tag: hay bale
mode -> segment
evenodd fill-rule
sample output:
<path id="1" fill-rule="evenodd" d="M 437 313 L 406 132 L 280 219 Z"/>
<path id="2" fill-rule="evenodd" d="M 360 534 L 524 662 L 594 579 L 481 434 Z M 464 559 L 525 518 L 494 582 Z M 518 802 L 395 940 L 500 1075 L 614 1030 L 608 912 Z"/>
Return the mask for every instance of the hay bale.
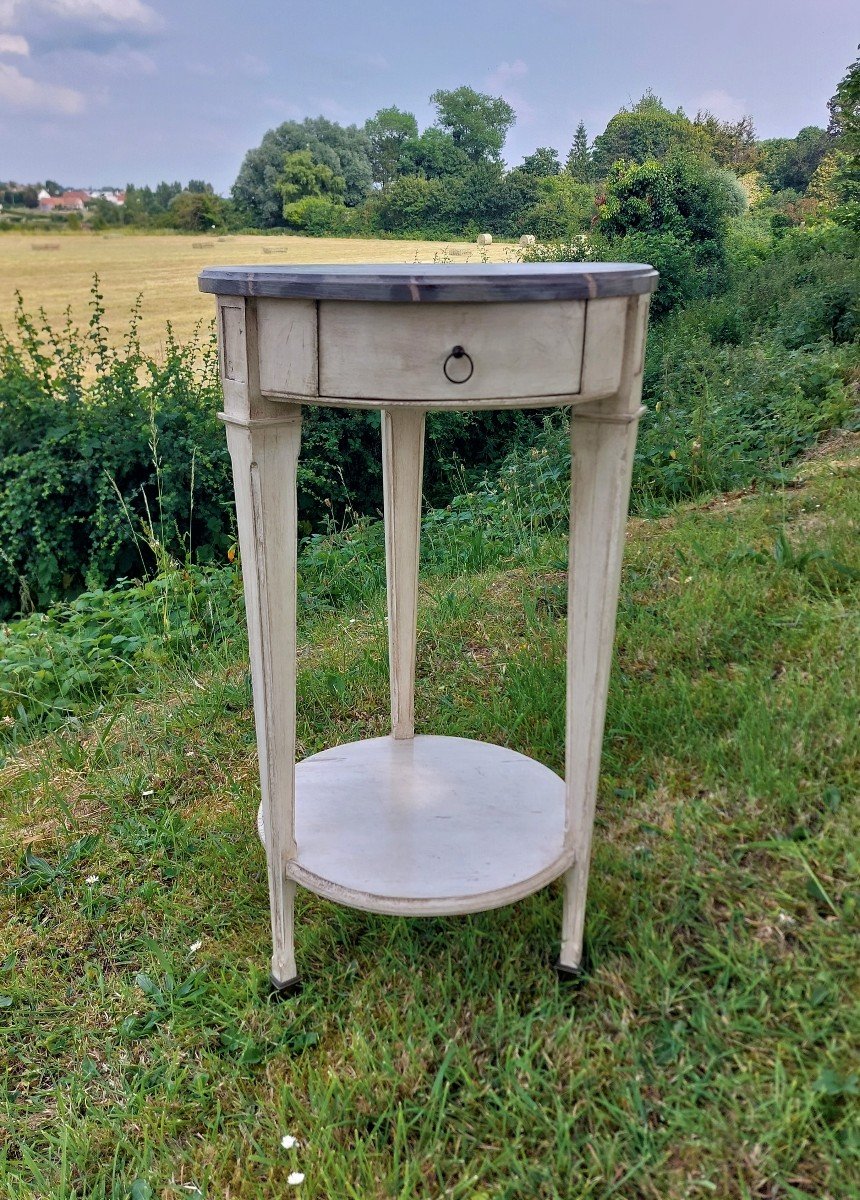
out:
<path id="1" fill-rule="evenodd" d="M 476 244 L 479 246 L 487 246 L 492 244 L 493 238 L 490 233 L 482 233 L 477 236 Z"/>
<path id="2" fill-rule="evenodd" d="M 534 246 L 536 243 L 535 235 L 529 234 L 523 234 L 519 240 L 519 245 L 525 247 Z"/>

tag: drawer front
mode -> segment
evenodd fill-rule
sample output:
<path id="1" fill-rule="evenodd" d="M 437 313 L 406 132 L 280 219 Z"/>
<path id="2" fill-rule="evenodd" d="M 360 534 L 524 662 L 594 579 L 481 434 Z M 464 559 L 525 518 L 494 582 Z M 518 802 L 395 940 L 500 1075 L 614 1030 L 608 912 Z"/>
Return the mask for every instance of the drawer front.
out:
<path id="1" fill-rule="evenodd" d="M 577 395 L 581 381 L 586 301 L 491 304 L 385 304 L 321 301 L 318 305 L 319 363 L 319 397 L 464 403 L 504 398 Z M 460 346 L 465 355 L 452 354 Z"/>

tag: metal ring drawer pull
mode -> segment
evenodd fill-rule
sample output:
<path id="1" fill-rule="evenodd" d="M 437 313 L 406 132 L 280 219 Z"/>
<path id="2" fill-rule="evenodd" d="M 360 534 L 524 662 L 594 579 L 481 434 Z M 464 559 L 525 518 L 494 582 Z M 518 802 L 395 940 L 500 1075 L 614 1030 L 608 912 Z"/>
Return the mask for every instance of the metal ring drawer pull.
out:
<path id="1" fill-rule="evenodd" d="M 455 384 L 461 384 L 466 382 L 472 377 L 474 370 L 474 364 L 471 358 L 461 345 L 455 345 L 444 362 L 443 370 L 446 377 L 449 381 Z M 458 360 L 463 358 L 467 359 L 468 365 L 468 373 L 461 379 L 453 378 L 449 371 L 449 365 L 452 359 Z"/>

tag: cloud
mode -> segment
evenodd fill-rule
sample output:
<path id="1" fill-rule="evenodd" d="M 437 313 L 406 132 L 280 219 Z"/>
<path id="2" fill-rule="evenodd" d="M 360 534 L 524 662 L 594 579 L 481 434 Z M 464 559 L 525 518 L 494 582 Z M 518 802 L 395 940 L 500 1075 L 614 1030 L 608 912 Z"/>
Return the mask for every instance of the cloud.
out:
<path id="1" fill-rule="evenodd" d="M 26 39 L 20 35 L 12 34 L 0 34 L 0 54 L 12 54 L 24 56 L 29 56 L 30 52 L 30 48 Z"/>
<path id="2" fill-rule="evenodd" d="M 86 108 L 84 95 L 74 89 L 58 85 L 42 83 L 22 74 L 16 67 L 0 62 L 0 103 L 19 111 L 36 113 L 44 115 L 58 113 L 69 116 L 79 115 Z"/>
<path id="3" fill-rule="evenodd" d="M 714 89 L 701 94 L 693 105 L 694 110 L 708 110 L 721 120 L 738 120 L 748 112 L 745 100 L 732 96 L 722 89 Z"/>
<path id="4" fill-rule="evenodd" d="M 517 59 L 510 63 L 504 61 L 499 64 L 492 73 L 487 76 L 487 86 L 494 91 L 503 91 L 511 80 L 523 77 L 528 73 L 528 66 L 523 60 Z"/>
<path id="5" fill-rule="evenodd" d="M 98 76 L 110 79 L 111 77 L 150 76 L 157 73 L 158 67 L 152 57 L 140 50 L 123 45 L 101 52 L 97 52 L 84 48 L 69 48 L 49 52 L 43 59 L 43 65 L 53 78 L 60 71 L 73 80 L 90 80 Z"/>
<path id="6" fill-rule="evenodd" d="M 43 18 L 84 25 L 98 30 L 135 29 L 141 31 L 154 32 L 162 28 L 163 20 L 152 7 L 141 0 L 0 0 L 0 23 L 10 25 L 38 14 Z"/>
<path id="7" fill-rule="evenodd" d="M 26 39 L 36 55 L 57 50 L 82 49 L 96 53 L 109 51 L 119 45 L 139 44 L 151 41 L 164 28 L 164 21 L 151 5 L 141 0 L 0 0 L 0 27 Z"/>

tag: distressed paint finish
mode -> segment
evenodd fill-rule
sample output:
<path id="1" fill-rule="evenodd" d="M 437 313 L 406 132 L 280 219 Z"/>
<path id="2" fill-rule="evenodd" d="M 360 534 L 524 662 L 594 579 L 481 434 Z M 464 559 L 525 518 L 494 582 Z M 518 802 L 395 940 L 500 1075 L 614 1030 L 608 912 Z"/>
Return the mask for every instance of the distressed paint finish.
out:
<path id="1" fill-rule="evenodd" d="M 621 361 L 619 390 L 614 397 L 573 409 L 571 424 L 572 471 L 568 579 L 568 612 L 565 780 L 567 789 L 565 840 L 575 860 L 566 874 L 560 966 L 574 973 L 581 968 L 586 897 L 603 734 L 634 451 L 641 405 L 644 336 L 648 299 L 629 298 L 620 347 L 614 328 L 607 331 L 601 357 L 604 361 L 615 351 Z"/>
<path id="2" fill-rule="evenodd" d="M 268 401 L 260 392 L 257 313 L 255 300 L 230 299 L 219 303 L 219 332 L 225 424 L 232 465 L 243 576 L 262 805 L 267 831 L 267 863 L 273 950 L 270 975 L 279 988 L 296 981 L 293 926 L 296 885 L 287 872 L 295 853 L 294 816 L 297 536 L 296 472 L 300 442 L 301 407 Z"/>
<path id="3" fill-rule="evenodd" d="M 425 416 L 424 409 L 383 410 L 381 416 L 389 655 L 392 735 L 396 739 L 411 739 L 414 735 L 414 703 L 418 579 Z"/>
<path id="4" fill-rule="evenodd" d="M 273 942 L 272 979 L 279 988 L 296 980 L 293 915 L 296 884 L 348 905 L 372 911 L 415 915 L 480 911 L 519 899 L 563 874 L 565 882 L 560 968 L 575 973 L 581 966 L 585 901 L 632 461 L 639 415 L 647 311 L 657 274 L 648 266 L 613 264 L 542 264 L 533 268 L 216 268 L 201 275 L 201 288 L 218 293 L 221 368 L 242 555 L 262 796 L 260 827 L 267 851 Z M 426 409 L 521 406 L 572 403 L 572 478 L 565 779 L 509 751 L 464 739 L 414 736 L 414 686 L 424 422 Z M 303 403 L 380 408 L 382 425 L 392 735 L 323 752 L 299 765 L 297 795 L 295 758 L 296 474 Z M 449 304 L 457 317 L 446 335 L 470 328 L 483 356 L 510 354 L 510 338 L 520 333 L 510 374 L 521 380 L 502 397 L 439 391 L 435 376 L 422 384 L 419 373 L 408 396 L 384 399 L 386 364 L 381 348 L 407 302 L 432 302 L 408 318 L 409 338 L 432 338 L 435 302 Z M 344 305 L 336 335 L 328 338 L 321 306 L 331 300 L 352 300 L 361 336 L 353 340 L 336 378 L 345 395 L 325 395 L 326 359 L 347 338 L 350 306 Z M 581 317 L 562 369 L 548 360 L 555 339 L 539 329 L 543 312 L 562 312 L 568 300 Z M 550 379 L 566 388 L 560 395 L 509 394 Z M 512 325 L 496 306 L 506 301 L 522 310 Z M 513 768 L 525 770 L 512 804 L 510 786 Z"/>
<path id="5" fill-rule="evenodd" d="M 590 299 L 651 293 L 656 286 L 657 274 L 649 265 L 612 263 L 547 263 L 543 264 L 502 264 L 356 265 L 230 266 L 206 268 L 199 276 L 200 290 L 222 296 L 248 296 L 407 303 L 500 303 Z"/>
<path id="6" fill-rule="evenodd" d="M 586 319 L 585 301 L 515 303 L 500 305 L 451 304 L 431 306 L 320 301 L 318 308 L 321 355 L 319 390 L 322 397 L 390 401 L 402 399 L 431 404 L 447 401 L 462 409 L 479 400 L 494 406 L 498 400 L 516 403 L 520 397 L 531 394 L 551 398 L 579 393 Z M 468 377 L 461 379 L 452 371 L 454 347 L 463 352 L 461 362 L 470 364 Z M 624 304 L 625 300 L 593 303 Z M 282 306 L 288 310 L 295 301 Z"/>

